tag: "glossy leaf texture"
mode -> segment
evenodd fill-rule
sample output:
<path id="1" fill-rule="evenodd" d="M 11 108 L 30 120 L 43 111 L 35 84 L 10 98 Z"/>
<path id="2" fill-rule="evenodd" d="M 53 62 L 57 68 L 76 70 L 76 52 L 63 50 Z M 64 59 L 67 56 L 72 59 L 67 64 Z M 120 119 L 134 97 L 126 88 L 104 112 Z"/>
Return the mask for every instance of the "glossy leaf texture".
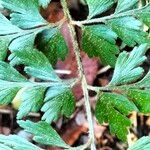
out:
<path id="1" fill-rule="evenodd" d="M 99 93 L 99 98 L 96 107 L 95 113 L 98 120 L 101 124 L 105 122 L 105 123 L 109 123 L 111 133 L 115 134 L 121 139 L 125 141 L 128 133 L 128 128 L 130 127 L 131 123 L 129 119 L 127 118 L 129 114 L 133 112 L 134 111 L 145 114 L 149 114 L 150 112 L 150 100 L 149 102 L 150 94 L 150 90 L 149 92 L 150 84 L 150 73 L 148 72 L 146 76 L 142 79 L 141 78 L 144 72 L 143 68 L 139 66 L 146 60 L 145 54 L 149 47 L 148 44 L 144 44 L 138 47 L 135 47 L 131 53 L 123 52 L 119 55 L 115 68 L 114 74 L 111 81 L 107 86 L 107 88 L 109 92 L 104 92 L 100 94 Z"/>
<path id="2" fill-rule="evenodd" d="M 45 112 L 42 118 L 42 120 L 44 120 L 49 123 L 50 123 L 54 120 L 57 120 L 59 116 L 63 114 L 67 117 L 72 116 L 70 115 L 74 112 L 75 104 L 74 97 L 72 92 L 69 88 L 64 85 L 59 85 L 61 86 L 56 86 L 50 87 L 47 91 L 46 95 L 45 96 L 44 102 L 45 102 L 42 108 L 40 109 L 44 112 Z"/>
<path id="3" fill-rule="evenodd" d="M 40 79 L 53 81 L 57 81 L 61 80 L 59 78 L 54 71 L 51 65 L 46 57 L 43 53 L 38 51 L 35 49 L 30 50 L 26 49 L 22 50 L 24 51 L 16 51 L 11 55 L 10 55 L 9 59 L 11 60 L 10 64 L 14 66 L 15 65 L 17 65 L 22 64 L 26 66 L 24 69 L 26 73 L 32 76 Z"/>
<path id="4" fill-rule="evenodd" d="M 7 51 L 9 44 L 13 38 L 15 38 L 14 32 L 15 34 L 16 32 L 16 34 L 21 32 L 22 30 L 19 28 L 13 25 L 6 17 L 1 14 L 0 15 L 0 45 L 1 43 L 0 52 L 0 60 L 4 60 L 6 57 Z M 7 36 L 4 36 L 5 33 Z"/>
<path id="5" fill-rule="evenodd" d="M 21 29 L 14 25 L 4 16 L 0 13 L 0 32 L 2 35 L 5 34 L 13 34 L 21 31 Z"/>
<path id="6" fill-rule="evenodd" d="M 40 14 L 39 9 L 39 5 L 38 0 L 1 0 L 1 2 L 3 7 L 8 9 L 12 11 L 14 13 L 11 13 L 11 22 L 15 25 L 24 29 L 26 29 L 36 27 L 47 24 L 47 23 L 42 17 Z"/>
<path id="7" fill-rule="evenodd" d="M 33 49 L 35 44 L 34 44 L 36 36 L 40 33 L 45 30 L 53 30 L 53 26 L 52 28 L 42 17 L 39 12 L 39 10 L 38 1 L 36 0 L 32 2 L 33 1 L 28 0 L 20 1 L 16 0 L 14 1 L 2 1 L 2 5 L 6 8 L 12 10 L 13 12 L 11 15 L 12 17 L 9 22 L 8 18 L 7 20 L 1 13 L 0 16 L 0 28 L 1 26 L 0 33 L 0 44 L 2 45 L 0 49 L 0 56 L 1 60 L 4 60 L 6 58 L 7 50 L 9 49 L 12 53 L 10 57 L 10 59 L 11 61 L 15 59 L 15 52 L 18 51 L 24 51 L 24 49 L 31 50 Z M 16 23 L 14 19 L 20 19 L 18 20 L 20 21 L 16 20 Z M 61 39 L 63 39 L 61 35 Z M 59 53 L 63 53 L 62 51 Z M 50 35 L 49 35 L 50 37 L 52 36 Z M 37 54 L 38 56 L 38 51 Z M 61 56 L 64 57 L 66 56 Z"/>
<path id="8" fill-rule="evenodd" d="M 131 11 L 135 9 L 137 9 L 137 13 L 138 12 L 138 8 L 136 7 L 139 5 L 137 5 L 139 1 L 137 0 L 129 0 L 131 1 L 127 0 L 86 0 L 89 10 L 89 12 L 88 19 L 92 19 L 90 18 L 97 16 L 95 15 L 99 15 L 105 12 L 110 9 L 111 9 L 111 7 L 115 4 L 117 4 L 116 8 L 114 12 L 116 14 L 122 13 L 123 14 L 125 12 Z M 147 12 L 149 11 L 147 10 L 146 10 Z M 149 8 L 149 5 L 148 6 Z M 143 9 L 142 10 L 143 12 Z"/>
<path id="9" fill-rule="evenodd" d="M 15 26 L 7 19 L 2 15 L 0 15 L 1 16 L 1 20 L 0 25 L 2 28 L 2 36 L 0 36 L 0 42 L 2 45 L 0 49 L 1 52 L 0 55 L 1 60 L 4 60 L 6 56 L 8 47 L 12 53 L 9 57 L 10 62 L 11 60 L 10 64 L 15 65 L 23 64 L 27 66 L 25 69 L 27 73 L 34 76 L 38 78 L 43 78 L 47 80 L 58 80 L 58 78 L 56 74 L 54 73 L 53 69 L 48 60 L 44 55 L 43 53 L 34 48 L 34 43 L 36 35 L 40 32 L 44 30 L 45 30 L 45 28 L 41 28 L 24 30 L 21 29 L 16 26 Z M 7 25 L 7 26 L 5 25 L 6 23 Z M 10 27 L 10 31 L 9 29 Z"/>
<path id="10" fill-rule="evenodd" d="M 131 99 L 132 99 L 132 100 L 136 105 L 141 113 L 145 114 L 149 114 L 150 112 L 150 104 L 149 100 L 150 96 L 150 90 L 133 89 L 129 89 L 127 92 L 127 96 Z"/>
<path id="11" fill-rule="evenodd" d="M 110 7 L 111 9 L 111 7 L 115 2 L 115 0 L 86 0 L 87 3 L 89 8 L 89 14 L 88 18 L 90 18 L 94 17 L 94 16 L 104 12 L 108 10 Z"/>
<path id="12" fill-rule="evenodd" d="M 127 149 L 128 150 L 149 150 L 150 148 L 150 137 L 149 136 L 145 136 L 141 138 L 132 145 L 132 146 Z"/>
<path id="13" fill-rule="evenodd" d="M 10 55 L 9 60 L 10 60 L 12 65 L 18 65 L 19 63 L 18 59 L 16 59 L 16 52 L 18 56 L 24 49 L 30 51 L 35 48 L 35 42 L 37 37 L 37 35 L 40 40 L 38 40 L 39 45 L 37 45 L 37 46 L 41 52 L 42 51 L 52 65 L 56 64 L 57 60 L 64 60 L 66 57 L 68 53 L 68 49 L 65 41 L 58 28 L 53 28 L 46 20 L 44 20 L 40 14 L 39 9 L 39 5 L 46 6 L 47 1 L 40 1 L 36 0 L 32 1 L 29 0 L 5 1 L 2 0 L 2 5 L 6 8 L 12 10 L 11 17 L 10 21 L 0 13 L 0 28 L 1 26 L 0 33 L 0 44 L 2 45 L 0 49 L 0 60 L 5 60 L 8 49 L 10 50 L 12 54 Z M 38 51 L 36 55 L 40 55 Z M 15 19 L 19 19 L 20 20 L 15 20 Z M 36 53 L 35 50 L 34 53 Z"/>
<path id="14" fill-rule="evenodd" d="M 26 49 L 33 49 L 34 45 L 34 41 L 37 34 L 48 28 L 48 27 L 34 28 L 36 29 L 31 28 L 35 26 L 33 26 L 30 28 L 28 28 L 28 25 L 26 30 L 20 28 L 12 24 L 6 17 L 1 14 L 0 15 L 0 28 L 1 26 L 0 33 L 0 42 L 1 46 L 0 51 L 0 59 L 3 60 L 6 58 L 7 51 L 8 49 L 12 52 L 16 51 L 20 51 Z"/>
<path id="15" fill-rule="evenodd" d="M 132 113 L 134 111 L 139 112 L 145 114 L 149 114 L 150 112 L 150 105 L 149 98 L 150 96 L 149 91 L 139 90 L 135 89 L 131 90 L 127 89 L 128 93 L 127 95 L 126 92 L 121 92 L 124 94 L 110 93 L 104 93 L 99 95 L 99 98 L 96 107 L 95 114 L 97 119 L 101 124 L 105 123 L 109 123 L 110 128 L 110 132 L 115 135 L 122 140 L 125 141 L 127 140 L 128 129 L 131 125 L 131 121 L 128 119 L 128 115 Z"/>
<path id="16" fill-rule="evenodd" d="M 60 29 L 56 28 L 54 28 L 50 30 L 46 30 L 41 33 L 38 41 L 38 45 L 37 46 L 39 50 L 43 52 L 53 66 L 54 65 L 56 64 L 58 60 L 60 60 L 64 61 L 68 54 L 68 47 L 65 40 L 60 31 Z"/>
<path id="17" fill-rule="evenodd" d="M 131 47 L 134 47 L 137 43 L 139 44 L 146 43 L 150 43 L 150 39 L 147 32 L 144 32 L 142 27 L 142 23 L 138 20 L 132 17 L 119 17 L 121 18 L 112 19 L 108 21 L 107 20 L 107 25 L 110 26 L 110 27 L 118 36 L 124 43 Z"/>
<path id="18" fill-rule="evenodd" d="M 134 5 L 138 3 L 138 0 L 118 0 L 117 7 L 115 11 L 117 13 L 118 13 L 132 9 L 133 9 Z"/>
<path id="19" fill-rule="evenodd" d="M 0 51 L 0 56 L 1 60 L 5 60 L 7 54 L 7 50 L 12 51 L 8 58 L 10 62 L 8 64 L 4 62 L 0 62 L 0 104 L 8 104 L 17 99 L 20 101 L 19 111 L 16 118 L 20 119 L 26 116 L 31 112 L 37 112 L 42 109 L 44 113 L 43 120 L 47 120 L 49 122 L 56 120 L 61 115 L 68 117 L 73 113 L 75 105 L 74 102 L 74 97 L 70 87 L 58 77 L 50 63 L 55 64 L 59 59 L 64 60 L 68 52 L 68 49 L 64 39 L 60 32 L 58 28 L 55 28 L 42 17 L 39 10 L 40 6 L 45 7 L 50 3 L 50 0 L 13 0 L 2 0 L 1 2 L 4 8 L 11 10 L 10 21 L 4 16 L 0 13 L 0 42 L 1 46 Z M 24 70 L 27 75 L 36 78 L 40 82 L 32 82 L 27 79 L 18 72 L 13 66 L 21 65 L 20 64 L 24 66 Z M 39 42 L 42 45 L 37 45 L 36 44 L 36 39 L 37 35 L 42 37 Z M 53 111 L 53 115 L 49 116 L 48 117 L 49 111 Z M 50 54 L 54 57 L 49 58 Z M 55 104 L 57 100 L 58 105 Z M 52 54 L 55 53 L 56 57 Z M 43 49 L 43 44 L 45 46 Z M 48 50 L 50 52 L 47 54 Z M 55 93 L 54 95 L 51 91 Z M 41 51 L 40 46 L 42 47 Z M 39 49 L 38 51 L 37 46 Z"/>
<path id="20" fill-rule="evenodd" d="M 130 47 L 133 47 L 138 44 L 138 45 L 146 43 L 150 43 L 150 38 L 148 33 L 144 31 L 144 27 L 143 29 L 144 24 L 148 26 L 149 28 L 150 24 L 150 3 L 145 6 L 141 7 L 143 8 L 138 8 L 137 5 L 138 0 L 117 0 L 119 1 L 107 0 L 95 1 L 87 0 L 87 2 L 89 9 L 89 17 L 86 21 L 85 19 L 85 25 L 83 22 L 82 31 L 83 31 L 82 46 L 83 50 L 87 53 L 89 57 L 99 57 L 104 65 L 105 64 L 112 66 L 113 68 L 116 62 L 116 58 L 118 51 L 114 46 L 117 44 L 114 42 L 118 40 L 116 39 L 121 39 L 122 43 L 126 43 L 125 44 Z M 96 19 L 90 19 L 93 17 L 99 14 L 105 14 L 106 9 L 107 10 L 113 12 L 108 16 L 100 17 L 95 20 Z M 110 9 L 112 5 L 115 4 L 118 3 L 114 12 Z M 92 25 L 95 24 L 97 25 Z"/>
<path id="21" fill-rule="evenodd" d="M 99 57 L 104 64 L 109 64 L 114 67 L 117 59 L 116 55 L 119 53 L 119 49 L 116 45 L 116 41 L 115 40 L 117 39 L 117 35 L 106 26 L 104 25 L 91 25 L 93 26 L 88 26 L 83 29 L 82 46 L 84 51 L 91 57 Z"/>
<path id="22" fill-rule="evenodd" d="M 66 148 L 70 148 L 70 146 L 65 143 L 57 133 L 48 123 L 40 121 L 41 122 L 36 123 L 29 121 L 18 121 L 18 124 L 28 132 L 32 133 L 33 134 L 34 134 L 33 140 L 39 143 L 47 145 L 52 145 L 61 147 Z"/>
<path id="23" fill-rule="evenodd" d="M 39 0 L 39 4 L 44 8 L 46 8 L 51 1 L 52 0 Z"/>
<path id="24" fill-rule="evenodd" d="M 120 54 L 117 60 L 114 72 L 114 74 L 110 83 L 110 84 L 115 85 L 119 85 L 123 84 L 130 83 L 137 80 L 138 79 L 142 76 L 144 71 L 142 67 L 138 67 L 147 59 L 145 55 L 145 54 L 148 49 L 148 45 L 146 44 L 144 44 L 138 47 L 135 47 L 130 54 L 126 52 L 125 51 Z"/>
<path id="25" fill-rule="evenodd" d="M 144 23 L 145 24 L 149 27 L 150 27 L 150 4 L 147 4 L 149 5 L 145 7 L 141 12 L 137 12 L 136 15 L 137 18 L 141 19 Z"/>
<path id="26" fill-rule="evenodd" d="M 0 135 L 0 146 L 1 150 L 19 150 L 23 149 L 34 150 L 40 150 L 42 149 L 38 147 L 31 143 L 25 139 L 16 135 L 11 135 L 7 136 L 3 135 Z"/>
<path id="27" fill-rule="evenodd" d="M 38 112 L 43 104 L 44 94 L 46 90 L 46 87 L 40 86 L 34 86 L 30 87 L 26 87 L 28 88 L 25 87 L 23 90 L 21 97 L 21 104 L 19 108 L 19 111 L 17 115 L 17 119 L 21 119 L 29 114 L 29 112 Z"/>
<path id="28" fill-rule="evenodd" d="M 122 95 L 121 95 L 114 93 L 104 93 L 99 95 L 100 98 L 99 98 L 97 103 L 95 112 L 96 116 L 96 117 L 101 124 L 105 122 L 105 123 L 109 123 L 111 133 L 116 134 L 118 138 L 119 138 L 125 141 L 128 133 L 128 131 L 127 126 L 128 128 L 131 124 L 130 120 L 125 116 L 129 115 L 132 111 L 137 111 L 136 105 L 133 104 L 135 103 L 130 102 L 127 98 Z"/>
<path id="29" fill-rule="evenodd" d="M 38 112 L 41 108 L 42 106 L 42 111 L 44 111 L 45 115 L 44 113 L 43 119 L 49 121 L 47 122 L 51 122 L 57 119 L 60 115 L 64 115 L 68 117 L 73 113 L 75 105 L 74 102 L 74 97 L 71 90 L 69 86 L 64 84 L 61 80 L 57 77 L 59 80 L 51 82 L 32 82 L 28 80 L 24 77 L 16 70 L 11 66 L 8 64 L 4 62 L 0 62 L 0 104 L 7 104 L 11 103 L 14 99 L 19 98 L 21 104 L 19 108 L 19 111 L 16 118 L 20 119 L 26 116 L 31 112 Z M 37 72 L 35 68 L 33 66 L 33 69 L 30 69 L 26 68 L 27 73 L 32 74 L 32 75 L 37 77 L 40 79 L 48 79 L 45 75 L 42 70 Z M 28 63 L 29 59 L 23 59 L 24 60 L 23 62 L 27 61 Z M 21 92 L 20 96 L 18 98 L 17 94 Z M 52 111 L 54 115 L 49 115 Z M 51 73 L 47 74 L 47 76 L 52 74 Z M 39 63 L 38 66 L 40 66 Z M 31 63 L 32 59 L 30 62 Z"/>

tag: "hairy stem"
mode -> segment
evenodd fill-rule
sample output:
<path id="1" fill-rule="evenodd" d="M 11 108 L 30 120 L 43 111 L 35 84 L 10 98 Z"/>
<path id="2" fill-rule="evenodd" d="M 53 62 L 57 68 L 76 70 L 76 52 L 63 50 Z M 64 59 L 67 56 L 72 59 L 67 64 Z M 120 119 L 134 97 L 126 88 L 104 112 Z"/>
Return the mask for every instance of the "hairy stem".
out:
<path id="1" fill-rule="evenodd" d="M 89 98 L 87 86 L 89 86 L 87 84 L 85 75 L 83 75 L 82 81 L 82 85 L 83 91 L 85 102 L 86 109 L 87 117 L 89 125 L 89 136 L 91 139 L 91 150 L 96 150 L 95 144 L 94 131 L 93 123 L 92 116 L 91 108 L 90 103 L 90 99 Z"/>
<path id="2" fill-rule="evenodd" d="M 131 10 L 124 12 L 123 12 L 116 14 L 115 13 L 109 16 L 107 16 L 99 18 L 92 19 L 88 20 L 80 21 L 72 21 L 72 24 L 75 25 L 79 26 L 91 24 L 95 23 L 93 24 L 98 23 L 104 23 L 109 20 L 121 17 L 128 16 L 134 16 L 136 12 L 140 13 L 146 8 L 150 6 L 150 4 L 148 4 L 143 7 Z"/>
<path id="3" fill-rule="evenodd" d="M 142 88 L 146 89 L 150 89 L 150 86 L 144 86 L 136 84 L 130 84 L 128 85 L 110 85 L 112 86 L 108 85 L 103 87 L 99 87 L 93 86 L 88 85 L 88 90 L 94 91 L 98 93 L 98 92 L 103 91 L 119 91 L 122 90 L 120 91 L 124 90 L 122 91 L 130 89 L 136 89 L 134 88 L 139 89 L 144 89 Z"/>
<path id="4" fill-rule="evenodd" d="M 88 87 L 86 79 L 85 74 L 83 67 L 81 58 L 79 45 L 78 43 L 76 34 L 74 26 L 70 23 L 72 20 L 72 18 L 71 17 L 68 9 L 66 0 L 61 0 L 62 5 L 64 10 L 64 13 L 66 17 L 69 22 L 69 28 L 73 44 L 74 51 L 76 56 L 77 64 L 78 64 L 79 78 L 81 79 L 83 92 L 84 97 L 85 101 L 86 112 L 87 114 L 87 118 L 89 125 L 89 137 L 91 140 L 91 150 L 96 150 L 95 144 L 94 131 L 92 116 L 91 108 L 90 103 L 88 91 Z"/>

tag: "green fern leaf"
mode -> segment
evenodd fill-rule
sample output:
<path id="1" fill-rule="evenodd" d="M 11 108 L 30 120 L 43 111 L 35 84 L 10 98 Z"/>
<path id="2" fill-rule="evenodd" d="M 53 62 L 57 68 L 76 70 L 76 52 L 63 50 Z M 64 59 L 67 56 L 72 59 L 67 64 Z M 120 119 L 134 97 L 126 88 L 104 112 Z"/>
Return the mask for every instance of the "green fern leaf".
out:
<path id="1" fill-rule="evenodd" d="M 97 103 L 95 113 L 97 118 L 100 123 L 109 123 L 110 127 L 110 131 L 115 134 L 121 139 L 125 141 L 126 140 L 126 136 L 128 133 L 127 126 L 128 128 L 131 124 L 130 120 L 125 116 L 129 115 L 132 111 L 137 111 L 136 105 L 130 101 L 125 97 L 122 95 L 117 94 L 113 93 L 102 93 L 104 94 L 100 94 L 100 97 Z"/>
<path id="2" fill-rule="evenodd" d="M 3 34 L 1 35 L 6 34 L 13 34 L 21 32 L 21 29 L 14 25 L 5 17 L 0 13 L 0 34 Z"/>
<path id="3" fill-rule="evenodd" d="M 74 111 L 75 107 L 75 103 L 73 94 L 71 90 L 67 87 L 63 85 L 59 85 L 61 86 L 54 86 L 49 88 L 47 92 L 44 100 L 45 104 L 43 106 L 41 110 L 44 112 L 45 112 L 42 118 L 42 120 L 44 120 L 49 123 L 50 123 L 54 120 L 59 119 L 57 118 L 61 115 L 66 115 L 64 116 L 69 117 Z"/>
<path id="4" fill-rule="evenodd" d="M 132 145 L 132 146 L 127 149 L 128 150 L 149 150 L 150 148 L 150 137 L 149 136 L 145 136 L 141 138 Z"/>
<path id="5" fill-rule="evenodd" d="M 129 89 L 127 92 L 128 97 L 135 103 L 141 113 L 145 114 L 149 114 L 150 112 L 150 102 L 149 104 L 150 96 L 150 90 L 145 90 L 133 89 Z"/>
<path id="6" fill-rule="evenodd" d="M 32 87 L 25 87 L 25 88 L 22 93 L 21 98 L 21 106 L 19 107 L 19 111 L 17 115 L 17 119 L 21 119 L 29 114 L 29 112 L 38 112 L 43 104 L 44 94 L 46 90 L 46 87 L 38 86 L 34 86 Z"/>
<path id="7" fill-rule="evenodd" d="M 6 135 L 0 135 L 0 144 L 1 142 L 0 146 L 1 150 L 19 150 L 23 149 L 34 150 L 41 150 L 40 148 L 27 141 L 27 140 L 21 137 L 14 135 L 4 136 Z"/>
<path id="8" fill-rule="evenodd" d="M 150 88 L 150 70 L 143 79 L 136 83 L 135 82 L 135 86 L 142 88 Z"/>
<path id="9" fill-rule="evenodd" d="M 125 140 L 126 140 L 127 130 L 128 129 L 130 125 L 130 121 L 127 117 L 132 111 L 141 112 L 139 113 L 149 114 L 150 112 L 150 104 L 149 102 L 150 96 L 148 87 L 150 87 L 150 80 L 149 71 L 148 73 L 144 78 L 137 82 L 136 81 L 143 75 L 143 71 L 144 71 L 142 67 L 138 67 L 146 60 L 145 54 L 148 48 L 148 44 L 144 44 L 142 45 L 134 48 L 132 52 L 130 54 L 126 52 L 122 52 L 119 56 L 117 60 L 115 69 L 114 74 L 110 83 L 106 88 L 111 90 L 114 92 L 112 93 L 102 93 L 97 103 L 96 110 L 96 116 L 98 120 L 100 123 L 107 122 L 109 123 L 111 132 L 117 135 L 120 139 Z M 119 91 L 120 95 L 115 93 Z"/>
<path id="10" fill-rule="evenodd" d="M 12 54 L 10 57 L 11 61 L 10 64 L 14 65 L 23 64 L 27 66 L 26 68 L 25 66 L 25 72 L 30 75 L 35 77 L 38 78 L 45 80 L 58 81 L 60 81 L 59 77 L 57 76 L 49 62 L 45 55 L 41 52 L 35 49 L 32 50 L 24 49 L 24 51 L 18 51 L 14 52 L 15 56 L 16 57 L 12 59 Z"/>
<path id="11" fill-rule="evenodd" d="M 41 6 L 44 8 L 46 8 L 51 1 L 52 0 L 39 0 L 40 7 Z"/>
<path id="12" fill-rule="evenodd" d="M 38 112 L 41 108 L 42 106 L 42 111 L 44 111 L 44 114 L 42 118 L 48 122 L 51 122 L 57 119 L 60 115 L 64 115 L 68 118 L 73 112 L 75 107 L 75 103 L 73 94 L 70 88 L 61 81 L 58 77 L 54 78 L 54 82 L 48 83 L 50 82 L 37 83 L 39 82 L 31 82 L 29 81 L 10 65 L 4 62 L 0 62 L 0 104 L 8 104 L 12 102 L 12 101 L 20 90 L 22 92 L 20 97 L 19 98 L 21 102 L 21 106 L 19 107 L 19 111 L 16 118 L 20 119 L 26 116 L 31 112 Z M 26 55 L 20 54 L 21 56 L 19 58 L 22 63 L 23 61 L 23 64 L 30 65 L 31 66 L 25 67 L 25 71 L 29 74 L 33 76 L 37 77 L 41 79 L 52 80 L 51 75 L 53 74 L 51 71 L 51 67 L 48 61 L 44 55 L 40 55 L 43 53 L 36 51 L 35 53 L 30 53 L 34 51 L 34 50 L 30 51 L 27 51 Z"/>
<path id="13" fill-rule="evenodd" d="M 11 103 L 12 101 L 15 97 L 17 93 L 22 87 L 19 85 L 14 85 L 14 82 L 9 82 L 1 80 L 0 81 L 0 103 L 1 105 L 5 105 Z"/>
<path id="14" fill-rule="evenodd" d="M 93 26 L 88 26 L 83 29 L 83 34 L 82 45 L 84 50 L 90 57 L 94 57 L 95 56 L 99 57 L 104 64 L 108 64 L 114 67 L 115 66 L 116 58 L 117 60 L 116 54 L 120 53 L 118 47 L 114 44 L 116 44 L 115 40 L 117 39 L 117 35 L 107 27 L 104 25 L 91 25 Z"/>
<path id="15" fill-rule="evenodd" d="M 131 0 L 129 3 L 129 0 L 123 0 L 115 1 L 111 0 L 103 1 L 104 0 L 98 1 L 93 1 L 87 0 L 87 2 L 89 9 L 89 18 L 81 23 L 83 23 L 82 29 L 83 31 L 83 35 L 82 46 L 86 53 L 91 57 L 100 57 L 103 63 L 106 64 L 110 65 L 114 68 L 115 60 L 115 56 L 117 52 L 116 48 L 114 48 L 115 44 L 110 42 L 110 37 L 111 37 L 116 41 L 117 37 L 121 39 L 123 43 L 131 47 L 133 47 L 138 44 L 150 43 L 150 38 L 148 33 L 144 31 L 143 27 L 145 23 L 148 27 L 149 26 L 150 20 L 150 3 L 145 6 L 141 8 L 137 8 L 137 0 Z M 97 19 L 91 19 L 90 21 L 90 18 L 105 11 L 110 9 L 112 5 L 117 2 L 117 6 L 115 12 L 109 16 L 108 16 L 101 17 Z M 103 35 L 100 33 L 104 33 L 104 29 L 100 29 L 103 28 L 100 26 L 105 26 L 105 34 Z M 99 22 L 99 25 L 93 25 L 93 23 L 96 24 Z M 114 35 L 113 37 L 111 33 L 116 34 L 114 38 Z M 109 58 L 107 57 L 110 56 Z"/>
<path id="16" fill-rule="evenodd" d="M 33 49 L 34 45 L 34 42 L 36 35 L 46 29 L 50 28 L 50 27 L 47 22 L 47 21 L 44 20 L 40 14 L 38 0 L 31 1 L 29 0 L 10 0 L 2 0 L 1 2 L 4 7 L 12 11 L 10 21 L 7 19 L 1 14 L 0 15 L 0 25 L 1 29 L 0 36 L 0 43 L 2 46 L 0 50 L 0 56 L 1 60 L 4 60 L 5 59 L 8 47 L 11 52 L 18 51 L 16 50 L 20 51 L 24 49 Z M 12 54 L 11 58 L 14 58 L 15 56 L 16 55 Z"/>
<path id="17" fill-rule="evenodd" d="M 70 146 L 65 143 L 60 137 L 57 133 L 48 123 L 40 121 L 41 122 L 35 123 L 34 123 L 30 121 L 18 121 L 18 124 L 28 132 L 29 132 L 35 135 L 33 139 L 35 141 L 42 144 L 49 145 L 53 145 L 65 148 L 69 148 Z"/>
<path id="18" fill-rule="evenodd" d="M 50 30 L 46 30 L 40 34 L 40 38 L 38 44 L 38 49 L 43 52 L 53 66 L 54 65 L 56 64 L 58 60 L 60 60 L 64 61 L 66 57 L 68 54 L 68 48 L 65 40 L 64 39 L 64 38 L 60 32 L 59 29 L 55 28 L 54 28 Z"/>
<path id="19" fill-rule="evenodd" d="M 0 61 L 0 79 L 2 80 L 13 81 L 13 82 L 17 81 L 18 83 L 18 81 L 23 82 L 27 81 L 25 80 L 27 79 L 18 72 L 18 71 L 8 64 L 4 62 Z"/>
<path id="20" fill-rule="evenodd" d="M 97 15 L 106 11 L 110 8 L 111 8 L 111 7 L 115 2 L 115 0 L 86 0 L 87 3 L 89 8 L 89 16 L 88 17 L 89 19 L 95 16 L 96 15 Z"/>
<path id="21" fill-rule="evenodd" d="M 118 0 L 117 7 L 115 11 L 115 13 L 118 13 L 132 9 L 133 9 L 133 7 L 137 2 L 138 4 L 138 0 Z"/>
<path id="22" fill-rule="evenodd" d="M 13 38 L 14 38 L 16 37 L 12 34 L 14 34 L 21 32 L 21 31 L 22 30 L 17 27 L 11 24 L 11 22 L 1 14 L 0 15 L 0 46 L 1 44 L 0 51 L 0 60 L 4 60 L 6 56 L 7 52 L 7 49 L 9 44 Z M 5 34 L 10 34 L 12 35 L 5 36 L 7 37 L 3 36 L 1 36 Z"/>
<path id="23" fill-rule="evenodd" d="M 7 19 L 1 14 L 0 15 L 0 28 L 1 26 L 0 33 L 0 42 L 1 46 L 0 51 L 0 56 L 1 60 L 4 60 L 6 56 L 8 48 L 13 52 L 18 50 L 19 51 L 26 49 L 33 49 L 34 45 L 34 41 L 37 34 L 41 32 L 46 28 L 48 27 L 43 27 L 34 29 L 30 29 L 24 30 L 21 29 L 16 26 L 15 26 Z M 14 54 L 13 55 L 12 53 L 13 57 L 15 57 Z M 2 28 L 2 32 L 1 30 Z M 11 55 L 10 57 L 12 57 Z"/>
<path id="24" fill-rule="evenodd" d="M 147 44 L 143 44 L 137 48 L 136 46 L 130 54 L 126 53 L 128 52 L 123 52 L 119 55 L 118 60 L 117 60 L 115 69 L 114 74 L 110 83 L 112 85 L 119 85 L 123 84 L 130 83 L 137 80 L 138 79 L 142 76 L 144 71 L 143 68 L 139 67 L 146 59 L 146 58 L 145 54 L 148 48 L 148 46 Z"/>
<path id="25" fill-rule="evenodd" d="M 27 29 L 44 25 L 48 24 L 47 23 L 42 17 L 39 12 L 39 5 L 38 0 L 1 0 L 2 2 L 2 7 L 3 5 L 5 9 L 6 8 L 14 12 L 11 15 L 11 22 L 15 25 L 24 29 Z"/>
<path id="26" fill-rule="evenodd" d="M 132 17 L 119 17 L 121 18 L 113 19 L 109 20 L 107 23 L 111 28 L 126 45 L 127 43 L 127 45 L 132 47 L 136 45 L 136 43 L 140 44 L 145 43 L 150 43 L 150 39 L 148 35 L 148 33 L 144 32 L 142 28 L 142 23 L 134 18 Z"/>
<path id="27" fill-rule="evenodd" d="M 144 21 L 144 25 L 145 23 L 149 28 L 150 26 L 150 4 L 148 4 L 141 12 L 137 12 L 136 14 L 137 18 L 141 19 L 143 23 Z"/>

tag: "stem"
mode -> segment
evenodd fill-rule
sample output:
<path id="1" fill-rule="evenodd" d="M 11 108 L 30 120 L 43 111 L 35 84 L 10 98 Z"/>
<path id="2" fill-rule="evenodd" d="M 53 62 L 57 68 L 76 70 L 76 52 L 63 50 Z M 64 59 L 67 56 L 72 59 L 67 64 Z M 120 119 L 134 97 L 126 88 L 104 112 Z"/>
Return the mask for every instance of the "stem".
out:
<path id="1" fill-rule="evenodd" d="M 133 144 L 133 142 L 129 128 L 128 130 L 127 141 L 129 149 Z"/>
<path id="2" fill-rule="evenodd" d="M 128 12 L 123 12 L 116 14 L 115 13 L 109 16 L 107 16 L 99 18 L 92 19 L 88 20 L 80 21 L 72 21 L 71 23 L 78 26 L 86 25 L 91 24 L 100 23 L 104 23 L 108 20 L 110 20 L 116 18 L 127 16 L 131 16 L 135 15 L 136 12 L 141 13 L 143 9 L 144 9 L 150 6 L 150 4 L 145 5 L 144 7 L 131 10 L 127 11 Z"/>
<path id="3" fill-rule="evenodd" d="M 95 143 L 94 128 L 93 124 L 92 115 L 91 109 L 89 96 L 88 91 L 87 85 L 88 87 L 85 75 L 83 75 L 82 82 L 83 96 L 84 94 L 85 104 L 86 109 L 88 124 L 89 122 L 89 138 L 91 138 L 91 150 L 96 150 Z"/>
<path id="4" fill-rule="evenodd" d="M 150 89 L 150 86 L 145 86 L 133 84 L 129 84 L 131 85 L 122 85 L 118 86 L 116 85 L 115 87 L 115 85 L 100 87 L 92 86 L 88 85 L 87 88 L 88 86 L 88 90 L 94 91 L 98 93 L 98 92 L 103 91 L 115 91 L 120 90 L 118 91 L 122 90 L 135 89 L 144 89 L 142 88 L 146 89 Z"/>
<path id="5" fill-rule="evenodd" d="M 64 13 L 66 17 L 69 22 L 69 24 L 68 24 L 72 40 L 73 44 L 74 51 L 76 58 L 77 61 L 79 74 L 79 78 L 81 78 L 83 92 L 85 103 L 86 110 L 88 123 L 89 123 L 89 137 L 91 140 L 91 150 L 96 150 L 95 143 L 94 130 L 92 116 L 91 108 L 90 103 L 88 91 L 88 87 L 86 79 L 85 74 L 83 67 L 80 53 L 80 49 L 78 43 L 76 34 L 74 26 L 70 23 L 72 20 L 72 18 L 68 9 L 66 0 L 61 0 L 62 5 L 64 10 Z"/>

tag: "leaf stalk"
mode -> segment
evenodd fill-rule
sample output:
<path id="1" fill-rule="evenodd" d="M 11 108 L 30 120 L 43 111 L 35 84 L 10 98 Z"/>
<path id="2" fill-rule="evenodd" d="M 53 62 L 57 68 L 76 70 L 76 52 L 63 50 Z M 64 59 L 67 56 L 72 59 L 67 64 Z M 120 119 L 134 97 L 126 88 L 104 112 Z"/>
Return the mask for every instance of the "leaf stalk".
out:
<path id="1" fill-rule="evenodd" d="M 64 14 L 66 17 L 69 23 L 68 24 L 72 40 L 73 44 L 74 51 L 76 58 L 77 63 L 78 65 L 78 69 L 79 77 L 81 80 L 83 92 L 85 102 L 85 106 L 87 115 L 87 119 L 89 124 L 89 137 L 91 140 L 91 150 L 96 150 L 95 142 L 94 129 L 92 115 L 91 109 L 89 96 L 88 91 L 88 85 L 87 83 L 85 74 L 84 69 L 82 63 L 80 52 L 79 44 L 78 43 L 76 34 L 75 30 L 74 25 L 71 24 L 72 18 L 70 14 L 69 9 L 68 9 L 66 0 L 61 0 L 61 3 L 63 7 L 64 13 Z"/>

